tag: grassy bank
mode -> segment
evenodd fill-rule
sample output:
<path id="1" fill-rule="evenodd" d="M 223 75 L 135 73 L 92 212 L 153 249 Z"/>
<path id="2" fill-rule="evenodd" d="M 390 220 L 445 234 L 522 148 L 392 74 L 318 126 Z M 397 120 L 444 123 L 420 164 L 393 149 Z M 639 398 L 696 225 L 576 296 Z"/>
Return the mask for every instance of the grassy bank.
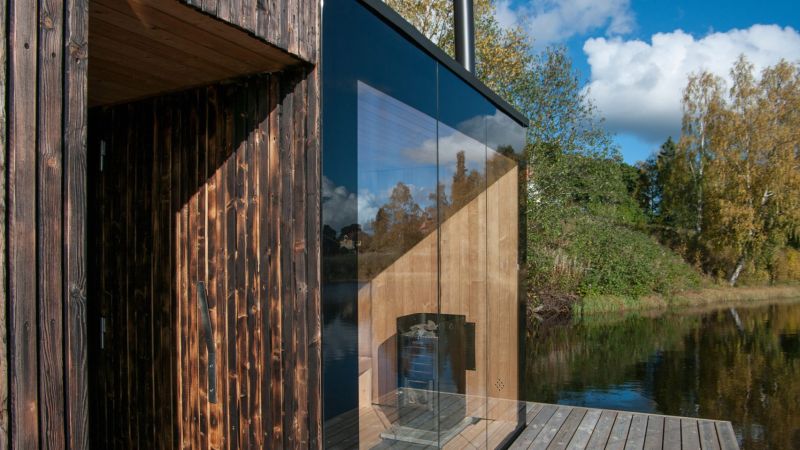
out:
<path id="1" fill-rule="evenodd" d="M 672 295 L 651 295 L 639 298 L 616 296 L 589 296 L 585 297 L 575 305 L 574 313 L 595 314 L 625 311 L 640 311 L 681 307 L 704 306 L 719 304 L 747 302 L 751 301 L 756 302 L 777 299 L 800 298 L 800 284 L 786 284 L 786 285 L 734 287 L 736 288 L 717 286 L 680 292 Z"/>

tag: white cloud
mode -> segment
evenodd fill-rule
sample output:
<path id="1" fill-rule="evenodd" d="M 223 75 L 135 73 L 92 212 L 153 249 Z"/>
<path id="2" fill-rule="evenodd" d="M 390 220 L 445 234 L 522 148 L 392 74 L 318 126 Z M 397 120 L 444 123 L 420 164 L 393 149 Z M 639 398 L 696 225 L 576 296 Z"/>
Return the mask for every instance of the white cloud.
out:
<path id="1" fill-rule="evenodd" d="M 374 220 L 380 207 L 379 200 L 374 193 L 366 189 L 360 189 L 358 197 L 358 223 L 362 224 L 362 226 L 366 226 L 370 221 Z"/>
<path id="2" fill-rule="evenodd" d="M 499 0 L 496 5 L 496 18 L 503 27 L 521 25 L 534 40 L 536 47 L 542 47 L 548 43 L 560 42 L 576 35 L 581 35 L 598 30 L 603 30 L 607 36 L 623 35 L 632 31 L 635 26 L 635 18 L 630 6 L 630 0 L 533 0 L 528 4 L 513 6 L 511 0 Z"/>
<path id="3" fill-rule="evenodd" d="M 438 146 L 436 139 L 426 139 L 421 145 L 403 149 L 401 153 L 410 160 L 425 164 L 439 164 L 443 166 L 456 163 L 458 153 L 464 151 L 467 163 L 484 160 L 486 156 L 484 143 L 469 136 L 479 136 L 488 134 L 488 145 L 490 149 L 496 150 L 502 146 L 510 145 L 518 149 L 524 145 L 525 139 L 525 129 L 497 110 L 494 114 L 477 116 L 460 123 L 457 130 L 443 123 L 439 124 L 438 135 L 439 133 Z"/>
<path id="4" fill-rule="evenodd" d="M 699 39 L 680 30 L 653 35 L 650 41 L 597 38 L 587 40 L 584 46 L 591 72 L 591 80 L 588 87 L 601 115 L 605 117 L 607 126 L 613 132 L 632 134 L 650 143 L 659 143 L 669 136 L 678 137 L 680 129 L 682 92 L 690 73 L 707 70 L 728 80 L 730 68 L 740 54 L 746 55 L 758 71 L 777 62 L 782 58 L 792 61 L 800 60 L 800 33 L 790 27 L 782 28 L 775 25 L 754 25 L 747 29 L 712 33 Z"/>
<path id="5" fill-rule="evenodd" d="M 322 182 L 322 201 L 323 217 L 326 225 L 331 226 L 334 230 L 338 231 L 343 227 L 351 224 L 357 221 L 358 215 L 358 201 L 356 195 L 343 186 L 336 186 L 328 177 L 323 177 Z"/>

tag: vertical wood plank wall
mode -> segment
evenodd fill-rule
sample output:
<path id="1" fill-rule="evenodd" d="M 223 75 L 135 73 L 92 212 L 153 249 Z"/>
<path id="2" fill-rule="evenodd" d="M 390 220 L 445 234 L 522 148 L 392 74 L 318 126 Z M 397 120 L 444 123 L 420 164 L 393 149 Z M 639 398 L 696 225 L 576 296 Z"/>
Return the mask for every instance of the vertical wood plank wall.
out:
<path id="1" fill-rule="evenodd" d="M 174 444 L 218 448 L 228 428 L 238 429 L 237 441 L 318 446 L 321 429 L 320 399 L 318 241 L 303 239 L 319 229 L 317 71 L 310 69 L 284 83 L 275 77 L 260 88 L 277 106 L 260 126 L 260 145 L 267 145 L 268 169 L 285 170 L 284 157 L 294 151 L 307 159 L 290 170 L 286 180 L 260 177 L 259 183 L 227 186 L 231 199 L 211 194 L 212 201 L 202 202 L 188 191 L 189 182 L 205 187 L 200 170 L 193 175 L 175 171 L 195 160 L 187 160 L 182 166 L 171 159 L 154 159 L 155 154 L 132 155 L 134 164 L 119 177 L 153 182 L 149 189 L 126 196 L 124 206 L 137 227 L 113 230 L 86 219 L 112 213 L 87 198 L 87 173 L 95 188 L 99 154 L 87 154 L 87 95 L 88 29 L 90 0 L 8 0 L 0 4 L 0 200 L 0 449 L 89 448 L 90 400 L 96 407 L 98 390 L 118 389 L 119 396 L 102 402 L 103 418 L 118 413 L 131 422 L 105 420 L 100 433 L 117 447 L 136 442 L 142 448 L 159 437 L 157 431 L 174 425 L 167 439 Z M 164 319 L 197 320 L 196 310 L 177 308 L 185 303 L 155 302 L 151 294 L 168 288 L 168 299 L 190 301 L 190 275 L 220 279 L 230 268 L 268 274 L 263 292 L 254 290 L 256 278 L 239 278 L 211 285 L 215 314 L 215 330 L 248 332 L 248 339 L 227 344 L 229 335 L 217 334 L 218 357 L 237 364 L 234 378 L 226 371 L 224 394 L 239 401 L 244 388 L 249 402 L 240 416 L 236 406 L 201 406 L 202 359 L 194 362 L 185 357 L 193 348 L 205 359 L 199 336 L 178 340 L 177 323 Z M 319 2 L 303 0 L 182 0 L 312 63 L 318 54 Z M 98 356 L 86 352 L 90 345 L 98 345 L 99 322 L 86 322 L 90 299 L 101 298 L 107 315 L 119 299 L 93 289 L 110 276 L 119 276 L 131 300 L 124 319 L 142 321 L 128 330 L 110 329 L 107 338 L 124 339 L 124 352 L 100 365 L 127 364 L 134 372 L 105 377 L 98 386 L 86 379 Z M 96 269 L 87 270 L 87 247 L 102 237 L 124 247 L 135 270 L 121 274 L 104 267 L 103 278 L 87 279 Z M 195 110 L 172 108 L 168 118 L 206 130 L 238 123 L 208 124 L 203 119 L 214 115 L 234 118 L 230 110 L 220 110 L 220 91 L 200 93 Z M 232 216 L 212 213 L 233 208 L 236 203 L 250 199 L 243 228 L 258 229 L 235 243 L 222 231 Z M 225 175 L 212 166 L 222 155 L 220 147 L 205 148 L 197 143 L 195 159 L 202 157 L 218 182 L 248 175 L 249 166 L 237 165 Z M 192 139 L 189 133 L 159 121 L 147 136 L 179 147 Z M 180 241 L 166 243 L 146 238 L 165 233 L 165 224 L 185 219 Z M 180 249 L 183 267 L 197 267 L 196 272 L 160 272 Z M 314 101 L 288 103 L 308 108 L 281 115 L 285 97 L 294 98 L 299 91 Z M 293 126 L 303 118 L 302 132 L 264 134 L 265 127 Z M 291 390 L 262 383 L 268 376 L 294 378 Z M 283 213 L 281 227 L 271 227 L 271 219 L 253 214 L 263 204 L 276 217 Z M 256 299 L 280 295 L 281 302 L 260 312 Z M 298 339 L 297 357 L 281 347 L 289 337 Z M 176 215 L 164 206 L 185 198 L 189 203 Z M 159 217 L 148 231 L 143 210 Z M 295 337 L 294 322 L 311 324 Z M 198 392 L 194 403 L 179 396 L 184 392 Z M 144 145 L 143 136 L 130 131 L 129 139 Z M 304 220 L 304 229 L 288 226 L 289 220 Z M 251 245 L 243 255 L 237 252 L 239 244 Z M 147 162 L 153 167 L 149 174 L 140 170 Z M 98 434 L 98 424 L 91 422 L 91 433 Z M 242 310 L 226 310 L 231 301 Z M 149 284 L 138 286 L 133 281 L 145 279 Z M 275 286 L 292 279 L 284 290 Z M 144 264 L 159 255 L 155 266 Z M 118 180 L 105 180 L 118 189 Z M 171 142 L 163 133 L 171 129 Z M 171 173 L 158 172 L 167 165 Z"/>
<path id="2" fill-rule="evenodd" d="M 88 414 L 86 368 L 85 271 L 85 139 L 88 0 L 13 0 L 0 5 L 3 42 L 3 73 L 0 94 L 2 107 L 3 179 L 4 196 L 2 241 L 3 293 L 3 321 L 7 328 L 7 348 L 3 345 L 3 368 L 0 372 L 2 411 L 0 415 L 0 448 L 86 448 L 88 441 Z"/>
<path id="3" fill-rule="evenodd" d="M 3 69 L 0 73 L 0 357 L 0 450 L 8 447 L 9 414 L 8 403 L 8 364 L 7 327 L 8 313 L 7 309 L 8 293 L 7 279 L 6 236 L 7 206 L 6 202 L 7 186 L 7 140 L 6 114 L 7 64 L 7 44 L 6 21 L 7 2 L 0 2 L 0 46 L 4 51 L 0 52 L 0 65 Z"/>
<path id="4" fill-rule="evenodd" d="M 91 110 L 89 150 L 93 156 L 105 147 L 103 170 L 90 176 L 95 214 L 91 264 L 96 275 L 91 291 L 100 294 L 97 313 L 105 318 L 104 349 L 100 349 L 100 333 L 92 342 L 93 387 L 93 448 L 189 448 L 196 449 L 291 448 L 320 447 L 321 419 L 318 265 L 319 213 L 318 79 L 316 70 L 299 69 L 287 73 L 258 76 L 133 103 Z M 206 283 L 217 361 L 217 404 L 208 402 L 207 354 L 197 301 L 197 280 Z"/>
<path id="5" fill-rule="evenodd" d="M 248 31 L 260 38 L 306 61 L 314 63 L 318 61 L 319 44 L 319 0 L 180 0 L 183 2 L 231 24 Z"/>

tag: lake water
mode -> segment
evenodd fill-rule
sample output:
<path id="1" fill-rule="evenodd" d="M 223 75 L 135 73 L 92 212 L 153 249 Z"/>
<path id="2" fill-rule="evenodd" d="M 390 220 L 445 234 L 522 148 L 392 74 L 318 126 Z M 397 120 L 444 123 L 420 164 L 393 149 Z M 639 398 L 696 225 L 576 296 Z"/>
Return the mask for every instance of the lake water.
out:
<path id="1" fill-rule="evenodd" d="M 574 318 L 570 323 L 537 325 L 528 341 L 526 372 L 527 385 L 526 400 L 611 409 L 728 420 L 732 422 L 741 445 L 746 449 L 800 449 L 800 298 L 796 301 L 722 308 L 714 310 L 690 310 L 667 313 Z"/>

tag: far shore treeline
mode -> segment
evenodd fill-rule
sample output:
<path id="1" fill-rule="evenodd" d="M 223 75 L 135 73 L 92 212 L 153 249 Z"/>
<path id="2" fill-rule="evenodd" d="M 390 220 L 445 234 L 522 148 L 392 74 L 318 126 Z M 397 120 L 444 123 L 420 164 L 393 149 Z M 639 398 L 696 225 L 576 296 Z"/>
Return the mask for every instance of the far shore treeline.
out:
<path id="1" fill-rule="evenodd" d="M 530 118 L 526 157 L 530 175 L 526 188 L 528 279 L 530 304 L 533 311 L 571 310 L 575 303 L 585 299 L 624 298 L 627 305 L 651 296 L 673 297 L 684 291 L 721 286 L 763 286 L 800 283 L 800 63 L 782 61 L 759 72 L 743 56 L 731 67 L 729 81 L 705 72 L 688 76 L 682 98 L 683 116 L 681 136 L 665 136 L 660 151 L 634 166 L 625 164 L 563 47 L 549 47 L 537 53 L 521 28 L 504 29 L 496 22 L 492 0 L 475 0 L 477 77 Z M 386 0 L 388 4 L 448 53 L 453 55 L 452 4 L 450 0 Z"/>

